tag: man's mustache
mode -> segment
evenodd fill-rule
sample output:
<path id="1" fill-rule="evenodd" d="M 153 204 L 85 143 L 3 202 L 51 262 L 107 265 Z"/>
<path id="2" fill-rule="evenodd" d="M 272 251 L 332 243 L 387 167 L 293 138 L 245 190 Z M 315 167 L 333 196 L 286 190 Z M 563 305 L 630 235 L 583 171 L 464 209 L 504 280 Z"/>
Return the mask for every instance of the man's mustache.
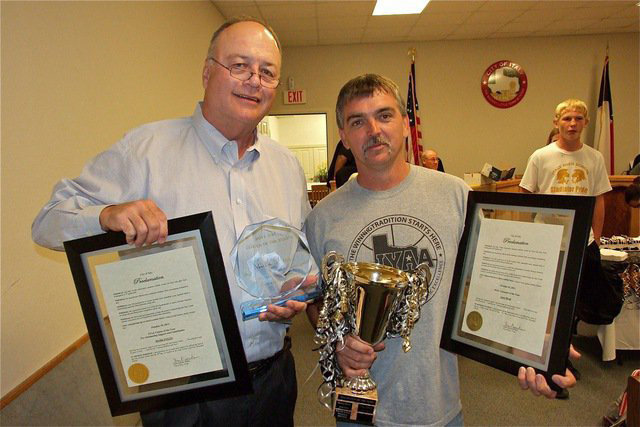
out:
<path id="1" fill-rule="evenodd" d="M 366 142 L 363 147 L 363 152 L 365 152 L 369 149 L 377 145 L 384 145 L 389 149 L 391 148 L 391 144 L 389 140 L 383 136 L 379 135 L 377 136 L 373 136 L 369 138 Z"/>

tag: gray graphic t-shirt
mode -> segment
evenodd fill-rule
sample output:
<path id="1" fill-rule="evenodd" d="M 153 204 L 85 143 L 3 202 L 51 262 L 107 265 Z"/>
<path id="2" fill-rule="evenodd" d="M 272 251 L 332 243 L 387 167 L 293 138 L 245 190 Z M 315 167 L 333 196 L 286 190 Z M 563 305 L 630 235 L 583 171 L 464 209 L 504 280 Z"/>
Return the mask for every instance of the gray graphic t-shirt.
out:
<path id="1" fill-rule="evenodd" d="M 353 179 L 320 202 L 312 211 L 307 220 L 306 230 L 312 253 L 320 266 L 323 255 L 332 250 L 341 253 L 347 261 L 375 262 L 410 271 L 421 262 L 428 262 L 432 275 L 429 287 L 429 298 L 411 335 L 412 349 L 409 353 L 403 353 L 401 337 L 385 340 L 386 349 L 380 353 L 371 370 L 372 376 L 378 385 L 379 400 L 376 417 L 376 425 L 443 425 L 450 421 L 461 409 L 456 356 L 439 348 L 442 326 L 444 321 L 458 245 L 463 231 L 468 187 L 460 178 L 424 168 L 412 166 L 409 174 L 401 184 L 387 191 L 371 191 L 363 188 Z"/>

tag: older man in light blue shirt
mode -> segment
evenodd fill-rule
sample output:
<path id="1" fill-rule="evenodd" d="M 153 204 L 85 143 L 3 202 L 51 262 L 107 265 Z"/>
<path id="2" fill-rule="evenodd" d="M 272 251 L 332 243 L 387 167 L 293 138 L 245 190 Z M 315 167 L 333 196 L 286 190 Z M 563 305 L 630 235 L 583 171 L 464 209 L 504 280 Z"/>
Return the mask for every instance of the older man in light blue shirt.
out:
<path id="1" fill-rule="evenodd" d="M 257 134 L 256 127 L 272 105 L 280 76 L 281 56 L 279 43 L 273 32 L 263 24 L 250 19 L 226 22 L 213 36 L 203 71 L 204 101 L 197 105 L 191 117 L 147 124 L 128 132 L 120 142 L 88 163 L 78 178 L 61 180 L 55 187 L 51 199 L 36 217 L 32 227 L 33 240 L 46 247 L 61 249 L 63 241 L 95 234 L 108 230 L 124 232 L 129 243 L 139 246 L 167 240 L 167 219 L 212 210 L 236 314 L 239 319 L 239 305 L 254 298 L 238 286 L 228 254 L 246 226 L 272 218 L 278 218 L 300 229 L 309 211 L 304 174 L 297 159 L 287 150 L 268 138 Z M 269 371 L 253 379 L 255 395 L 163 411 L 143 416 L 144 425 L 159 424 L 199 425 L 229 422 L 256 425 L 271 423 L 292 425 L 296 391 L 293 361 L 288 349 L 280 359 L 291 359 L 273 362 L 268 371 L 278 370 L 281 377 L 271 378 Z M 306 308 L 306 303 L 290 301 L 283 307 L 272 306 L 257 319 L 238 322 L 248 362 L 271 360 L 274 354 L 282 353 L 286 325 L 274 321 L 290 318 Z"/>

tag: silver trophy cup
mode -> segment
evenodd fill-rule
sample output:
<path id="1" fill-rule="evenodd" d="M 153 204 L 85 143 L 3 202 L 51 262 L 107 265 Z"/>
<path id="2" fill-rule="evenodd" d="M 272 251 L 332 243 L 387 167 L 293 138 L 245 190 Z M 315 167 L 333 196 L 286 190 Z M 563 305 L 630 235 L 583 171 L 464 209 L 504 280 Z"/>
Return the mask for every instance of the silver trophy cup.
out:
<path id="1" fill-rule="evenodd" d="M 381 342 L 388 336 L 399 336 L 403 338 L 403 348 L 406 353 L 411 348 L 409 336 L 420 315 L 420 307 L 426 302 L 428 295 L 428 286 L 431 275 L 427 264 L 420 264 L 410 273 L 380 264 L 345 262 L 341 255 L 330 251 L 323 259 L 322 273 L 326 284 L 323 295 L 324 299 L 316 328 L 316 343 L 321 345 L 320 364 L 324 382 L 320 389 L 320 400 L 326 402 L 331 397 L 334 414 L 338 420 L 373 424 L 377 399 L 376 385 L 369 374 L 356 377 L 344 377 L 337 363 L 336 351 L 342 346 L 347 335 L 354 335 L 373 346 Z"/>

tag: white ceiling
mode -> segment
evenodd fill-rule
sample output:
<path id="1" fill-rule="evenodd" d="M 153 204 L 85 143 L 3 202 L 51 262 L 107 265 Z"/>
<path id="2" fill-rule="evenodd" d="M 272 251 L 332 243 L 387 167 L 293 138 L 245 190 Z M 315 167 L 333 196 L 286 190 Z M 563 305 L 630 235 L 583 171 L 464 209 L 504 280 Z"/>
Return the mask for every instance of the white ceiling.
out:
<path id="1" fill-rule="evenodd" d="M 637 0 L 612 0 L 604 1 L 582 0 L 563 1 L 557 0 L 527 1 L 483 0 L 470 1 L 452 0 L 432 0 L 420 15 L 371 16 L 376 0 L 344 0 L 340 1 L 294 0 L 269 1 L 253 0 L 236 1 L 224 0 L 210 0 L 225 18 L 241 15 L 248 15 L 260 18 L 273 27 L 283 46 L 308 46 L 387 42 L 442 40 L 479 39 L 634 32 L 640 32 L 640 8 Z"/>

